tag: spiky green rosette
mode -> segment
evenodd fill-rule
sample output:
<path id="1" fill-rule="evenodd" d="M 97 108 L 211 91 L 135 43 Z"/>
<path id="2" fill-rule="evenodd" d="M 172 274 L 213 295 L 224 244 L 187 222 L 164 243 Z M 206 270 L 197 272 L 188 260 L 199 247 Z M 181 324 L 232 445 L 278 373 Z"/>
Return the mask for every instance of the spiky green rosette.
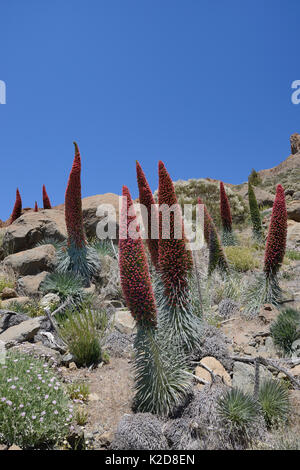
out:
<path id="1" fill-rule="evenodd" d="M 63 249 L 58 255 L 58 271 L 62 272 L 71 271 L 82 278 L 86 286 L 88 286 L 92 277 L 99 273 L 101 267 L 99 258 L 95 250 L 87 245 L 84 232 L 82 211 L 81 188 L 81 158 L 77 144 L 74 141 L 75 149 L 75 155 L 72 168 L 70 174 L 65 197 L 65 215 L 68 237 L 68 246 L 66 250 Z"/>
<path id="2" fill-rule="evenodd" d="M 134 406 L 137 412 L 150 412 L 161 415 L 167 415 L 182 401 L 189 390 L 190 384 L 190 377 L 185 371 L 183 358 L 177 349 L 171 348 L 164 335 L 160 333 L 156 326 L 157 322 L 157 313 L 156 304 L 151 282 L 147 260 L 141 237 L 130 238 L 130 228 L 136 224 L 136 216 L 133 210 L 133 203 L 128 188 L 123 186 L 123 201 L 120 219 L 119 261 L 121 284 L 124 296 L 128 307 L 137 324 L 137 332 L 134 343 L 135 353 L 134 365 L 135 377 L 135 391 Z M 136 233 L 140 232 L 138 226 Z"/>
<path id="3" fill-rule="evenodd" d="M 135 380 L 135 388 L 136 392 L 134 400 L 134 407 L 137 411 L 144 412 L 148 412 L 164 416 L 168 415 L 179 405 L 183 402 L 191 387 L 191 378 L 186 372 L 186 360 L 181 351 L 176 345 L 172 345 L 167 342 L 164 332 L 162 330 L 148 326 L 138 325 L 138 330 L 135 338 L 134 347 L 136 352 L 134 364 Z"/>
<path id="4" fill-rule="evenodd" d="M 225 190 L 223 182 L 220 182 L 220 212 L 222 224 L 222 241 L 223 245 L 227 246 L 236 245 L 236 240 L 233 232 L 232 225 L 232 219 L 231 215 L 230 204 Z"/>
<path id="5" fill-rule="evenodd" d="M 254 190 L 250 181 L 249 179 L 248 184 L 248 197 L 250 213 L 252 224 L 253 237 L 256 241 L 261 242 L 263 241 L 263 232 L 261 218 L 259 209 Z"/>
<path id="6" fill-rule="evenodd" d="M 180 344 L 186 351 L 190 351 L 198 344 L 201 327 L 201 323 L 198 316 L 194 315 L 189 290 L 189 283 L 192 272 L 193 263 L 191 254 L 186 245 L 186 241 L 183 228 L 183 222 L 180 208 L 177 199 L 172 181 L 163 163 L 159 161 L 159 189 L 158 193 L 159 207 L 174 208 L 174 212 L 170 212 L 170 230 L 167 238 L 165 237 L 164 228 L 163 213 L 160 211 L 159 224 L 159 262 L 161 282 L 158 283 L 155 290 L 158 301 L 159 309 L 159 321 L 160 327 L 168 337 L 171 345 Z M 180 238 L 176 238 L 176 227 L 182 227 L 182 234 Z"/>
<path id="7" fill-rule="evenodd" d="M 229 273 L 229 268 L 228 263 L 226 258 L 215 226 L 211 223 L 209 234 L 209 256 L 208 277 L 212 274 L 215 269 L 218 269 L 220 273 L 224 275 Z"/>

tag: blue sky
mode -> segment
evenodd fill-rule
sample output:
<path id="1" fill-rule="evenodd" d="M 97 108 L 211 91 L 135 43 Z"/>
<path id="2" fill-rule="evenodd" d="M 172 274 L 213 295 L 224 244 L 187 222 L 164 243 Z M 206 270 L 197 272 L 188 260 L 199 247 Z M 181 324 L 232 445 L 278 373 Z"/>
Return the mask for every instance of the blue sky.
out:
<path id="1" fill-rule="evenodd" d="M 136 197 L 135 160 L 139 159 L 154 190 L 157 186 L 157 163 L 159 159 L 164 161 L 173 179 L 211 177 L 234 183 L 245 181 L 253 166 L 257 170 L 274 166 L 290 154 L 289 135 L 300 130 L 300 107 L 291 103 L 291 82 L 300 78 L 299 61 L 299 24 L 300 4 L 298 0 L 114 0 L 2 0 L 0 8 L 0 80 L 5 80 L 7 88 L 7 105 L 0 105 L 0 155 L 1 161 L 0 218 L 6 219 L 12 210 L 16 186 L 20 188 L 24 206 L 34 206 L 35 199 L 41 205 L 41 187 L 45 182 L 52 204 L 63 203 L 66 184 L 73 159 L 73 140 L 78 140 L 83 162 L 83 196 L 111 192 L 120 193 L 123 184 L 127 184 Z"/>

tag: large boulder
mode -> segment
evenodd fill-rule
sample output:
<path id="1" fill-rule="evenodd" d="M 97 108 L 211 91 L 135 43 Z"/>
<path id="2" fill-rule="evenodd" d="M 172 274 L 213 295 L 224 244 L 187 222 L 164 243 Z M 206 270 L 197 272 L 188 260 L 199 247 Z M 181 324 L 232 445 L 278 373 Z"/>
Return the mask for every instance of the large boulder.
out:
<path id="1" fill-rule="evenodd" d="M 26 212 L 8 227 L 4 236 L 3 243 L 3 248 L 6 253 L 15 253 L 32 248 L 46 237 L 54 238 L 62 241 L 66 239 L 67 234 L 64 215 L 64 211 L 52 209 L 50 210 L 42 210 L 38 212 Z"/>
<path id="2" fill-rule="evenodd" d="M 40 318 L 31 318 L 17 325 L 11 327 L 6 330 L 0 334 L 0 341 L 3 341 L 5 343 L 15 342 L 18 343 L 31 340 L 40 328 Z"/>
<path id="3" fill-rule="evenodd" d="M 30 318 L 26 315 L 22 313 L 18 313 L 10 310 L 2 309 L 0 311 L 0 333 L 4 332 L 6 330 L 11 327 L 19 324 L 29 319 Z"/>
<path id="4" fill-rule="evenodd" d="M 83 222 L 85 231 L 88 237 L 96 237 L 96 230 L 98 223 L 106 217 L 105 208 L 110 205 L 111 211 L 115 213 L 116 225 L 116 235 L 118 239 L 118 233 L 119 225 L 118 227 L 119 217 L 119 203 L 120 197 L 113 193 L 105 193 L 107 194 L 90 196 L 82 199 Z M 59 205 L 54 208 L 64 213 L 64 204 Z M 112 221 L 112 215 L 108 216 L 109 221 Z M 101 207 L 103 208 L 104 212 L 101 211 Z M 99 206 L 100 208 L 99 212 L 98 210 Z"/>
<path id="5" fill-rule="evenodd" d="M 39 294 L 39 289 L 41 284 L 45 279 L 48 273 L 47 271 L 44 271 L 40 273 L 35 275 L 29 275 L 22 277 L 18 279 L 17 284 L 18 292 L 20 292 L 24 295 L 28 296 L 33 296 Z"/>
<path id="6" fill-rule="evenodd" d="M 297 222 L 300 222 L 300 200 L 294 200 L 290 202 L 287 207 L 287 212 L 288 218 Z"/>
<path id="7" fill-rule="evenodd" d="M 300 245 L 300 223 L 290 220 L 288 222 L 287 239 L 288 247 L 294 248 Z"/>
<path id="8" fill-rule="evenodd" d="M 34 275 L 40 273 L 44 271 L 48 271 L 52 270 L 55 264 L 56 256 L 56 251 L 53 245 L 41 245 L 41 246 L 7 256 L 3 261 L 3 266 L 10 268 L 19 275 L 27 276 L 28 275 Z"/>

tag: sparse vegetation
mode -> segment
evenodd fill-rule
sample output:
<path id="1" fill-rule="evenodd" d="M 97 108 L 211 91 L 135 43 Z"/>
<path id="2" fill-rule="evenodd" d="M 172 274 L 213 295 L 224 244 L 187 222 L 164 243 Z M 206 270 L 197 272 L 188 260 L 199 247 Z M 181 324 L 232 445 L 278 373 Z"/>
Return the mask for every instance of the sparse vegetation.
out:
<path id="1" fill-rule="evenodd" d="M 273 323 L 270 328 L 270 332 L 273 339 L 274 344 L 278 347 L 282 354 L 289 355 L 292 351 L 292 346 L 293 342 L 300 338 L 300 314 L 297 310 L 291 309 L 286 309 L 280 313 L 277 318 Z"/>
<path id="2" fill-rule="evenodd" d="M 286 421 L 288 416 L 289 410 L 289 405 L 288 390 L 286 386 L 279 382 L 271 379 L 264 382 L 261 386 L 259 390 L 258 399 L 264 417 L 267 425 L 269 428 L 273 425 L 278 425 L 280 421 Z"/>
<path id="3" fill-rule="evenodd" d="M 89 307 L 87 307 L 83 304 L 81 308 L 69 309 L 65 312 L 59 322 L 59 334 L 68 346 L 71 353 L 74 357 L 75 361 L 78 366 L 90 366 L 99 363 L 101 359 L 101 344 L 106 333 L 107 323 L 107 318 L 106 313 L 99 311 L 94 311 Z"/>
<path id="4" fill-rule="evenodd" d="M 0 366 L 0 381 L 1 385 L 0 398 L 0 442 L 9 445 L 15 444 L 23 448 L 38 448 L 53 445 L 61 442 L 68 433 L 73 417 L 69 402 L 59 378 L 47 364 L 33 357 L 9 352 L 6 357 L 5 364 Z"/>
<path id="5" fill-rule="evenodd" d="M 258 252 L 254 249 L 242 246 L 225 246 L 224 249 L 227 259 L 230 265 L 236 270 L 241 272 L 245 272 L 259 268 L 260 264 L 258 257 Z"/>

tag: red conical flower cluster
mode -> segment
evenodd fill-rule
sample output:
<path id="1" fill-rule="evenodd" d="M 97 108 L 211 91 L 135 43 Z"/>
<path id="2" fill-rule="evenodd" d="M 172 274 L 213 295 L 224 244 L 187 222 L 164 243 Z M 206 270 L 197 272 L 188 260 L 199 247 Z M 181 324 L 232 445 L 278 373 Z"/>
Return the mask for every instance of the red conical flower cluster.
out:
<path id="1" fill-rule="evenodd" d="M 276 191 L 276 196 L 274 201 L 268 235 L 265 252 L 264 266 L 264 270 L 267 276 L 276 275 L 284 258 L 286 246 L 287 228 L 287 214 L 284 190 L 282 186 L 279 184 Z"/>
<path id="2" fill-rule="evenodd" d="M 18 218 L 22 215 L 22 202 L 20 194 L 18 189 L 17 187 L 16 194 L 16 198 L 14 206 L 10 219 L 10 223 L 12 223 Z"/>
<path id="3" fill-rule="evenodd" d="M 46 209 L 51 209 L 51 205 L 50 200 L 47 193 L 45 186 L 44 184 L 43 187 L 42 191 L 43 195 L 43 208 Z"/>
<path id="4" fill-rule="evenodd" d="M 232 231 L 232 220 L 229 201 L 227 196 L 225 190 L 223 182 L 220 182 L 220 210 L 222 225 L 224 230 L 227 231 Z"/>
<path id="5" fill-rule="evenodd" d="M 142 217 L 147 217 L 143 224 L 148 228 L 147 239 L 147 244 L 150 254 L 152 262 L 158 270 L 158 256 L 159 242 L 158 238 L 159 232 L 159 224 L 158 211 L 151 190 L 144 173 L 138 161 L 136 161 L 136 165 L 137 179 L 139 190 L 139 202 L 146 207 L 147 211 L 147 215 L 142 212 Z M 152 235 L 157 236 L 157 238 L 152 238 Z"/>
<path id="6" fill-rule="evenodd" d="M 74 142 L 75 150 L 75 155 L 72 168 L 70 173 L 65 196 L 65 217 L 68 235 L 68 245 L 74 244 L 77 248 L 81 248 L 86 244 L 83 225 L 82 205 L 81 194 L 81 159 L 79 150 L 76 142 Z"/>
<path id="7" fill-rule="evenodd" d="M 158 195 L 160 211 L 159 218 L 159 265 L 163 280 L 166 289 L 166 293 L 170 300 L 170 304 L 176 304 L 181 294 L 183 294 L 187 286 L 187 276 L 193 266 L 191 254 L 187 249 L 185 240 L 181 210 L 177 200 L 173 183 L 162 161 L 159 161 L 159 188 Z M 169 238 L 163 238 L 168 234 L 163 234 L 164 230 L 161 209 L 163 204 L 170 208 L 173 206 L 174 211 L 170 212 L 170 234 Z M 175 222 L 178 228 L 181 223 L 182 230 L 182 234 L 181 238 L 175 238 Z"/>
<path id="8" fill-rule="evenodd" d="M 120 223 L 119 252 L 119 263 L 121 283 L 123 292 L 127 305 L 136 321 L 152 325 L 156 325 L 156 306 L 145 252 L 142 240 L 139 234 L 135 239 L 130 237 L 129 228 L 135 225 L 136 218 L 130 193 L 127 187 L 123 185 L 123 202 L 121 210 Z"/>
<path id="9" fill-rule="evenodd" d="M 35 201 L 35 205 L 34 212 L 38 212 L 38 206 L 37 201 Z"/>

